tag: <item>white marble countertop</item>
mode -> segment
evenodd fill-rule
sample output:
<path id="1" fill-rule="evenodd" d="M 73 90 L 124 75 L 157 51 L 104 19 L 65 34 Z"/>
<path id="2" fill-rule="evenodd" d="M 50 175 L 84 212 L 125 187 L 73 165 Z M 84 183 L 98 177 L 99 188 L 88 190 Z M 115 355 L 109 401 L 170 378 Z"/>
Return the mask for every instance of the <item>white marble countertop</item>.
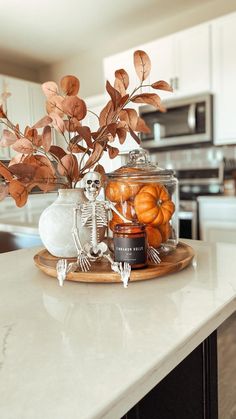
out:
<path id="1" fill-rule="evenodd" d="M 90 284 L 66 282 L 63 288 L 58 287 L 56 279 L 48 277 L 34 266 L 33 256 L 38 249 L 25 249 L 0 255 L 1 274 L 0 279 L 0 340 L 1 344 L 0 361 L 1 378 L 0 387 L 0 417 L 6 419 L 116 419 L 123 415 L 229 316 L 236 310 L 236 244 L 210 244 L 202 242 L 188 241 L 195 250 L 196 256 L 191 266 L 178 273 L 145 282 L 131 283 L 127 290 L 118 284 Z"/>

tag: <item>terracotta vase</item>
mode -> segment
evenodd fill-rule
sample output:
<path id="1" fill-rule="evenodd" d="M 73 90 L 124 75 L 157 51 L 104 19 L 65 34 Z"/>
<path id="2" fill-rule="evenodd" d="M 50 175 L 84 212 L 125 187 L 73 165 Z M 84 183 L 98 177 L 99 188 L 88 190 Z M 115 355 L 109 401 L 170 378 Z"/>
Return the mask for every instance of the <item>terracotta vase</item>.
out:
<path id="1" fill-rule="evenodd" d="M 81 188 L 77 188 L 75 189 L 59 189 L 57 199 L 48 207 L 41 214 L 39 221 L 39 233 L 44 246 L 54 256 L 65 258 L 76 257 L 77 253 L 72 234 L 73 222 L 73 209 L 76 205 L 87 201 Z M 80 218 L 78 215 L 79 238 L 83 246 L 88 240 L 90 236 L 90 230 L 86 227 L 82 226 Z"/>

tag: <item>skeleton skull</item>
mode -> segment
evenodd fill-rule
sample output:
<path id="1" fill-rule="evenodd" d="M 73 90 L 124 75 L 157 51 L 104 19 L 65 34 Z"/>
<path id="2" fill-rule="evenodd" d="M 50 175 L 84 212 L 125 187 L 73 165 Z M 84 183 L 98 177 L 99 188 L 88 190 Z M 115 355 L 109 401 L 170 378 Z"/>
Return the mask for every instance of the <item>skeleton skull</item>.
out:
<path id="1" fill-rule="evenodd" d="M 84 187 L 84 193 L 86 197 L 89 201 L 95 201 L 99 193 L 102 186 L 101 179 L 101 175 L 97 172 L 90 172 L 86 174 L 83 179 Z"/>

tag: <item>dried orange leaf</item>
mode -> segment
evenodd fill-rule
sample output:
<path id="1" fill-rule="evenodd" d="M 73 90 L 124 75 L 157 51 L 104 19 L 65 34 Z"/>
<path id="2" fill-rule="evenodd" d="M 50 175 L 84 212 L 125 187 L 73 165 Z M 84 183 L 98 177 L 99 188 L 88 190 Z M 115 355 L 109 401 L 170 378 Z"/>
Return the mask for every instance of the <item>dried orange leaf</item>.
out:
<path id="1" fill-rule="evenodd" d="M 117 108 L 121 99 L 121 95 L 107 80 L 106 85 L 106 89 L 111 98 L 113 105 L 113 109 L 116 110 L 117 110 Z"/>
<path id="2" fill-rule="evenodd" d="M 151 131 L 150 129 L 145 122 L 141 117 L 138 117 L 138 120 L 135 131 L 141 132 L 144 133 L 150 133 Z"/>
<path id="3" fill-rule="evenodd" d="M 117 78 L 115 78 L 114 87 L 121 95 L 121 96 L 125 96 L 126 95 L 126 91 L 124 86 L 121 80 Z"/>
<path id="4" fill-rule="evenodd" d="M 51 127 L 49 126 L 45 126 L 47 127 L 44 127 L 42 135 L 42 145 L 46 152 L 49 151 L 51 144 L 52 140 L 51 133 Z"/>
<path id="5" fill-rule="evenodd" d="M 61 147 L 54 145 L 52 145 L 49 150 L 49 151 L 52 155 L 58 157 L 56 158 L 62 159 L 62 157 L 66 155 L 66 153 Z"/>
<path id="6" fill-rule="evenodd" d="M 54 95 L 47 100 L 46 105 L 46 110 L 49 115 L 53 112 L 61 117 L 63 117 L 64 114 L 63 109 L 63 104 L 64 98 L 58 95 Z"/>
<path id="7" fill-rule="evenodd" d="M 85 118 L 87 112 L 87 108 L 85 102 L 81 99 L 76 96 L 69 96 L 65 98 L 64 99 L 62 105 L 62 106 L 64 113 L 70 117 L 75 117 L 79 121 Z"/>
<path id="8" fill-rule="evenodd" d="M 78 134 L 84 139 L 88 147 L 92 148 L 93 146 L 91 132 L 90 128 L 87 126 L 80 126 L 82 127 L 78 127 L 77 130 Z"/>
<path id="9" fill-rule="evenodd" d="M 44 117 L 39 120 L 39 121 L 34 124 L 32 128 L 43 128 L 47 125 L 48 125 L 52 122 L 52 118 L 48 116 L 44 116 Z"/>
<path id="10" fill-rule="evenodd" d="M 17 177 L 20 180 L 25 183 L 25 182 L 29 182 L 34 179 L 34 176 L 36 171 L 36 167 L 29 164 L 23 163 L 17 163 L 12 165 L 11 164 L 10 169 L 11 173 Z"/>
<path id="11" fill-rule="evenodd" d="M 0 141 L 0 146 L 3 147 L 8 147 L 15 143 L 17 140 L 17 138 L 15 134 L 8 130 L 4 129 L 3 132 L 2 137 Z"/>
<path id="12" fill-rule="evenodd" d="M 47 192 L 55 189 L 56 178 L 55 177 L 48 166 L 41 166 L 36 168 L 36 171 L 34 181 L 30 186 L 31 190 L 33 186 L 38 186 L 42 191 Z"/>
<path id="13" fill-rule="evenodd" d="M 44 93 L 47 98 L 50 98 L 55 95 L 58 95 L 59 91 L 57 84 L 53 81 L 49 81 L 42 84 L 42 89 Z"/>
<path id="14" fill-rule="evenodd" d="M 131 127 L 134 131 L 136 128 L 136 127 L 138 120 L 138 116 L 137 112 L 133 109 L 129 108 L 122 110 L 119 115 L 121 120 L 121 121 L 125 121 L 129 127 Z"/>
<path id="15" fill-rule="evenodd" d="M 25 138 L 20 138 L 22 139 L 18 139 L 12 146 L 13 149 L 18 152 L 24 154 L 29 154 L 33 153 L 34 149 L 33 145 L 31 141 Z"/>
<path id="16" fill-rule="evenodd" d="M 97 142 L 95 145 L 92 153 L 89 157 L 87 161 L 82 169 L 83 173 L 85 169 L 89 169 L 93 167 L 100 159 L 103 153 L 104 148 L 101 144 Z"/>
<path id="17" fill-rule="evenodd" d="M 108 147 L 108 152 L 110 159 L 114 159 L 119 153 L 119 149 L 115 147 L 109 146 L 108 144 L 107 149 Z"/>
<path id="18" fill-rule="evenodd" d="M 69 118 L 68 120 L 64 120 L 65 127 L 66 131 L 71 132 L 76 132 L 77 130 L 77 128 L 81 127 L 81 125 L 80 121 L 76 118 Z"/>
<path id="19" fill-rule="evenodd" d="M 161 107 L 161 99 L 157 94 L 153 93 L 144 93 L 134 96 L 131 100 L 132 102 L 137 103 L 142 103 L 149 104 L 158 109 Z"/>
<path id="20" fill-rule="evenodd" d="M 9 193 L 15 201 L 17 206 L 20 207 L 24 206 L 26 204 L 28 196 L 28 192 L 26 186 L 21 183 L 20 181 L 14 179 L 10 181 L 9 186 Z"/>
<path id="21" fill-rule="evenodd" d="M 165 81 L 161 80 L 151 84 L 152 88 L 159 90 L 163 90 L 173 92 L 173 88 Z"/>
<path id="22" fill-rule="evenodd" d="M 0 163 L 0 175 L 5 179 L 8 181 L 11 181 L 13 177 L 9 169 L 1 162 Z"/>
<path id="23" fill-rule="evenodd" d="M 55 129 L 58 132 L 62 134 L 65 132 L 65 125 L 63 120 L 59 115 L 54 112 L 53 111 L 50 115 L 52 119 L 52 125 Z"/>
<path id="24" fill-rule="evenodd" d="M 114 115 L 114 111 L 112 101 L 110 100 L 105 106 L 102 110 L 99 117 L 99 121 L 100 127 L 108 124 L 112 122 L 112 119 Z"/>
<path id="25" fill-rule="evenodd" d="M 61 159 L 61 163 L 58 164 L 58 171 L 61 175 L 69 177 L 72 181 L 76 181 L 78 178 L 79 177 L 78 164 L 77 157 L 72 154 L 67 154 Z"/>
<path id="26" fill-rule="evenodd" d="M 60 84 L 62 90 L 65 94 L 69 96 L 76 95 L 78 94 L 80 85 L 79 79 L 74 76 L 70 75 L 66 75 L 68 76 L 65 76 L 61 79 Z"/>
<path id="27" fill-rule="evenodd" d="M 108 124 L 107 127 L 108 132 L 114 137 L 115 137 L 117 128 L 117 123 L 110 123 L 112 124 Z"/>
<path id="28" fill-rule="evenodd" d="M 141 50 L 138 50 L 134 52 L 134 64 L 135 70 L 140 81 L 142 82 L 145 80 L 146 80 L 150 73 L 151 69 L 151 62 L 149 57 L 145 52 Z"/>
<path id="29" fill-rule="evenodd" d="M 117 128 L 116 134 L 117 134 L 119 141 L 120 144 L 123 144 L 125 141 L 127 134 L 127 130 L 124 128 Z"/>
<path id="30" fill-rule="evenodd" d="M 129 85 L 129 76 L 127 72 L 123 69 L 119 69 L 115 71 L 115 78 L 120 80 L 122 83 L 125 89 L 127 89 Z"/>

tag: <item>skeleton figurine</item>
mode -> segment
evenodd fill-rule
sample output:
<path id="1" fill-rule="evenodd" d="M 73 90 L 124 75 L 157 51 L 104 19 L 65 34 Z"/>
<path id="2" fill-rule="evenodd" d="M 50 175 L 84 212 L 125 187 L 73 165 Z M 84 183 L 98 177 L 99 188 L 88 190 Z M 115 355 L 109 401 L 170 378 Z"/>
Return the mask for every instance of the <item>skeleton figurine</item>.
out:
<path id="1" fill-rule="evenodd" d="M 111 264 L 111 269 L 120 274 L 121 278 L 125 287 L 127 287 L 128 280 L 130 276 L 131 266 L 125 262 L 124 264 L 115 262 L 109 254 L 107 244 L 103 241 L 108 223 L 108 213 L 112 210 L 125 222 L 130 222 L 130 220 L 126 219 L 115 207 L 110 201 L 100 201 L 96 199 L 102 187 L 101 176 L 98 172 L 89 172 L 83 177 L 84 189 L 84 194 L 88 201 L 78 205 L 73 210 L 73 228 L 72 233 L 78 254 L 77 262 L 69 265 L 64 270 L 64 280 L 67 273 L 79 267 L 83 271 L 85 272 L 89 270 L 92 262 L 103 257 L 107 259 Z M 78 215 L 80 215 L 83 226 L 87 227 L 91 232 L 88 242 L 82 245 L 79 233 L 78 222 Z M 148 247 L 148 257 L 155 263 L 159 263 L 160 261 L 159 255 L 155 248 Z M 61 268 L 61 262 L 59 261 L 57 268 L 57 274 L 60 284 L 63 284 Z"/>

